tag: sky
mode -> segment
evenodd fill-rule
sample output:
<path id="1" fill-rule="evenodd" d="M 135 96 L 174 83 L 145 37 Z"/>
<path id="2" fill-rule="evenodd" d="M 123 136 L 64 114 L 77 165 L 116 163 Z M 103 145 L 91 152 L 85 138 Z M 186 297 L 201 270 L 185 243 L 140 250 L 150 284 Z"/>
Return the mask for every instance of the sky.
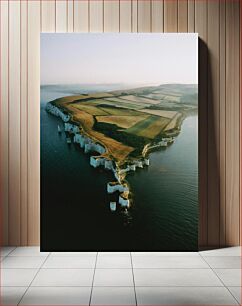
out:
<path id="1" fill-rule="evenodd" d="M 52 84 L 144 84 L 155 85 L 171 83 L 192 84 L 198 84 L 198 37 L 196 33 L 183 34 L 181 33 L 162 34 L 144 33 L 90 33 L 41 33 L 40 41 L 41 43 L 41 85 Z"/>

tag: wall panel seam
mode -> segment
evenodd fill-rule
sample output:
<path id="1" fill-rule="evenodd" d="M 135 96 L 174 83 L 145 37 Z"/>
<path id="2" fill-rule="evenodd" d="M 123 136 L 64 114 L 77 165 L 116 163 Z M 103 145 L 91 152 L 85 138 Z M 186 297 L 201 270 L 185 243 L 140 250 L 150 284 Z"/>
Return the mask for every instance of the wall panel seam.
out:
<path id="1" fill-rule="evenodd" d="M 9 100 L 9 96 L 10 88 L 9 81 L 10 81 L 9 74 L 10 72 L 9 65 L 10 67 L 9 52 L 10 54 L 9 49 L 10 45 L 9 38 L 10 30 L 9 32 L 10 22 L 10 16 L 9 11 L 10 7 L 9 2 L 8 0 L 8 133 L 8 156 L 9 154 L 10 149 L 9 140 L 9 127 L 10 129 L 9 122 L 9 115 L 10 111 Z M 10 230 L 10 223 L 9 210 L 10 202 L 8 201 L 8 240 L 9 242 Z M 10 185 L 9 172 L 8 174 L 8 198 L 9 200 L 9 183 Z M 8 173 L 9 171 L 9 155 L 8 157 Z"/>
<path id="2" fill-rule="evenodd" d="M 206 42 L 208 39 L 208 1 L 211 1 L 209 0 L 205 0 L 206 2 L 206 11 L 207 9 L 206 16 L 206 23 L 207 21 L 206 30 Z M 208 127 L 208 120 L 207 122 L 207 175 L 208 173 L 208 148 L 208 132 L 209 134 Z M 208 78 L 206 78 L 207 82 L 207 91 L 206 93 L 207 97 L 207 103 L 206 116 L 208 119 Z M 208 200 L 208 178 L 207 180 L 207 221 L 209 217 Z M 209 236 L 208 221 L 207 223 L 207 245 L 209 240 Z M 207 58 L 207 72 L 208 74 L 208 62 L 209 58 Z M 208 51 L 207 52 L 207 57 L 209 56 Z"/>
<path id="3" fill-rule="evenodd" d="M 226 43 L 225 44 L 225 114 L 227 114 L 227 50 Z M 227 217 L 226 219 L 227 211 L 227 189 L 225 188 L 225 245 L 227 241 Z M 225 138 L 225 186 L 227 185 L 227 164 L 226 166 L 227 160 L 227 145 L 226 136 Z M 225 42 L 226 42 L 227 34 L 227 1 L 225 1 Z M 227 129 L 227 121 L 225 117 L 225 132 Z"/>
<path id="4" fill-rule="evenodd" d="M 121 24 L 120 26 L 121 22 L 120 17 L 120 0 L 118 0 L 119 8 L 118 17 L 119 15 L 119 19 L 118 30 L 119 28 L 118 32 L 120 33 Z"/>
<path id="5" fill-rule="evenodd" d="M 150 10 L 149 15 L 150 20 L 149 25 L 149 32 L 152 33 L 152 0 L 149 0 L 149 12 Z"/>
<path id="6" fill-rule="evenodd" d="M 29 143 L 28 133 L 29 125 L 29 94 L 28 81 L 29 73 L 28 71 L 29 67 L 28 54 L 29 56 L 28 46 L 28 42 L 29 36 L 28 38 L 29 32 L 29 13 L 28 0 L 27 1 L 27 44 L 26 48 L 27 56 L 27 67 L 26 74 L 27 72 L 26 92 L 27 98 L 26 96 L 27 102 L 27 124 L 26 122 L 27 130 L 26 129 L 27 137 L 27 213 L 26 211 L 27 217 L 27 235 L 26 240 L 27 238 L 27 243 L 28 245 L 29 237 L 29 222 L 28 218 L 29 216 L 28 212 L 29 202 L 29 195 L 28 197 L 29 191 L 29 171 L 28 173 L 29 165 L 29 149 L 28 151 Z M 41 5 L 40 6 L 41 8 Z M 41 30 L 41 27 L 40 28 Z"/>
<path id="7" fill-rule="evenodd" d="M 191 0 L 187 0 L 187 32 L 189 32 L 189 9 L 188 11 L 189 1 Z M 178 0 L 178 1 L 179 1 L 180 0 Z"/>
<path id="8" fill-rule="evenodd" d="M 218 93 L 219 103 L 219 134 L 220 132 L 220 128 L 221 124 L 220 119 L 221 112 L 220 97 L 220 81 L 219 83 L 220 77 L 220 73 L 221 73 L 220 69 L 220 65 L 219 64 L 219 69 L 218 76 L 219 77 L 218 84 L 218 89 L 219 95 Z M 220 176 L 219 179 L 218 193 L 219 201 L 219 230 L 218 235 L 219 233 L 218 242 L 219 247 L 220 245 L 220 229 L 221 227 L 220 220 L 221 222 L 220 217 L 221 206 L 220 203 L 221 203 L 220 198 Z M 218 45 L 219 51 L 218 50 L 219 58 L 219 62 L 220 64 L 220 2 L 219 0 L 218 7 L 218 12 L 219 10 L 218 16 L 218 20 L 219 28 L 218 26 L 219 36 L 219 41 Z M 218 149 L 216 153 L 216 155 L 218 151 L 218 160 L 217 165 L 218 163 L 219 175 L 220 173 L 220 157 L 221 159 L 220 149 Z M 218 137 L 218 148 L 220 148 L 220 137 Z"/>
<path id="9" fill-rule="evenodd" d="M 221 246 L 220 241 L 221 223 L 221 217 L 220 219 L 221 211 L 221 186 L 220 182 L 221 176 L 221 168 L 220 170 L 221 162 L 220 143 L 221 143 L 220 138 L 221 120 L 221 102 L 220 104 L 221 98 L 221 82 L 220 84 L 221 76 L 220 56 L 221 52 L 221 36 L 220 17 L 220 10 L 221 4 L 219 0 L 218 8 L 219 12 L 218 16 L 219 20 L 218 22 L 219 26 L 219 54 L 219 80 L 218 84 L 219 90 L 219 140 L 219 146 L 218 144 L 219 151 L 218 149 L 219 158 L 218 162 L 219 168 L 219 187 L 218 185 L 219 191 L 219 238 L 218 236 L 219 241 L 218 242 L 219 246 Z"/>
<path id="10" fill-rule="evenodd" d="M 22 62 L 22 50 L 21 46 L 22 34 L 22 12 L 21 10 L 22 2 L 20 2 L 20 39 L 19 44 L 20 50 L 19 54 L 20 60 L 20 99 L 19 104 L 20 102 L 20 108 L 22 105 L 22 80 L 21 76 Z M 20 230 L 19 228 L 20 234 L 20 245 L 22 245 L 22 232 L 21 228 L 22 214 L 22 195 L 21 197 L 22 189 L 22 181 L 20 178 Z M 21 159 L 22 152 L 21 150 L 22 144 L 21 140 L 22 136 L 22 123 L 21 108 L 20 111 L 20 177 L 21 179 L 22 161 L 22 157 Z"/>
<path id="11" fill-rule="evenodd" d="M 58 0 L 55 0 L 55 11 L 54 9 L 55 13 L 55 33 L 57 29 L 57 8 L 56 1 Z"/>
<path id="12" fill-rule="evenodd" d="M 240 25 L 239 32 L 239 45 L 240 49 L 239 56 L 239 97 L 240 101 L 239 106 L 239 115 L 240 113 L 239 120 L 239 127 L 241 127 L 241 72 L 241 32 L 241 10 L 241 1 L 239 1 L 239 27 Z M 241 170 L 241 128 L 239 130 L 239 139 L 240 143 L 239 150 L 239 170 Z M 241 203 L 239 203 L 239 224 L 240 228 L 239 233 L 239 241 L 240 243 L 241 235 Z M 239 187 L 241 186 L 241 175 L 239 172 Z M 239 199 L 241 199 L 241 188 L 239 188 L 239 195 Z"/>

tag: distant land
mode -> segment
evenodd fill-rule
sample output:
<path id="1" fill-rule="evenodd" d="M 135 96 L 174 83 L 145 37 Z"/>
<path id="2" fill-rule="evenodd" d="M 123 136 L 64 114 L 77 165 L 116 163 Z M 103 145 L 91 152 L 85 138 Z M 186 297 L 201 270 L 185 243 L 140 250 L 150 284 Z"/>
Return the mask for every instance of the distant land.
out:
<path id="1" fill-rule="evenodd" d="M 151 86 L 103 92 L 66 96 L 55 100 L 48 103 L 46 109 L 51 113 L 62 118 L 65 123 L 65 131 L 74 134 L 73 141 L 79 144 L 86 152 L 93 152 L 96 154 L 90 157 L 90 164 L 95 168 L 100 166 L 113 171 L 116 181 L 109 183 L 107 190 L 110 193 L 117 191 L 121 192 L 121 198 L 119 203 L 124 206 L 129 206 L 128 186 L 125 182 L 125 176 L 128 171 L 135 171 L 135 167 L 149 166 L 149 160 L 148 155 L 150 150 L 155 150 L 173 143 L 175 137 L 179 134 L 183 120 L 189 115 L 197 113 L 198 107 L 198 86 L 194 84 L 165 84 L 157 86 Z"/>

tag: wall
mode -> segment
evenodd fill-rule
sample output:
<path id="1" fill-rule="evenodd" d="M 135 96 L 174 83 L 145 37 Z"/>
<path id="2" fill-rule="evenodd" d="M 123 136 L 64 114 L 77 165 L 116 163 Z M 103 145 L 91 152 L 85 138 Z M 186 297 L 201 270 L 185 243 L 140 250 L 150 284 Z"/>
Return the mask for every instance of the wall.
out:
<path id="1" fill-rule="evenodd" d="M 39 154 L 40 113 L 39 100 L 39 32 L 46 32 L 151 32 L 198 32 L 200 37 L 199 97 L 200 109 L 199 135 L 200 139 L 200 231 L 199 236 L 200 246 L 230 246 L 239 244 L 240 206 L 239 179 L 240 137 L 239 133 L 240 117 L 240 35 L 239 28 L 240 0 L 139 0 L 73 0 L 9 0 L 1 0 L 1 147 L 1 160 L 2 234 L 3 243 L 7 245 L 35 245 L 39 243 L 39 177 L 40 173 Z"/>

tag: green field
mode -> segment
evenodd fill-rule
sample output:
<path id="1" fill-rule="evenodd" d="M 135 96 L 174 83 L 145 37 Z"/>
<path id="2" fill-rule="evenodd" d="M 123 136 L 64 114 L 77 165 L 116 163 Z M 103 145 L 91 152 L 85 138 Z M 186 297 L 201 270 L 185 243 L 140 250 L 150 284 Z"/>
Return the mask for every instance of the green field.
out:
<path id="1" fill-rule="evenodd" d="M 101 105 L 97 107 L 111 115 L 122 116 L 139 116 L 141 115 L 140 112 L 138 112 L 134 110 L 131 109 L 121 108 L 109 105 Z"/>
<path id="2" fill-rule="evenodd" d="M 157 121 L 158 119 L 159 121 L 159 117 L 155 116 L 151 116 L 153 115 L 149 116 L 148 118 L 141 121 L 136 124 L 132 127 L 126 130 L 127 133 L 136 134 L 138 134 L 143 130 L 148 128 L 151 123 L 152 125 L 152 123 Z"/>
<path id="3" fill-rule="evenodd" d="M 136 124 L 130 128 L 126 130 L 126 134 L 127 133 L 133 134 L 137 136 L 146 137 L 152 139 L 162 132 L 167 125 L 170 121 L 170 119 L 151 115 L 148 118 L 141 121 Z"/>
<path id="4" fill-rule="evenodd" d="M 120 99 L 119 101 L 114 99 L 114 98 L 110 99 L 105 99 L 105 103 L 108 105 L 111 105 L 115 107 L 120 107 L 124 108 L 137 110 L 142 108 L 143 106 L 136 103 L 131 102 L 133 101 L 128 102 L 130 101 L 123 101 Z"/>
<path id="5" fill-rule="evenodd" d="M 115 98 L 111 98 L 105 99 L 111 102 L 113 102 L 114 106 L 115 104 L 117 105 L 119 104 L 120 105 L 124 106 L 125 104 L 128 105 L 129 105 L 135 109 L 136 107 L 136 109 L 140 109 L 144 107 L 147 107 L 151 105 L 149 102 L 149 104 L 147 103 L 141 103 L 130 100 L 128 100 L 123 98 L 119 98 L 113 97 Z M 119 103 L 117 104 L 115 103 Z"/>
<path id="6" fill-rule="evenodd" d="M 75 106 L 74 107 L 82 111 L 84 111 L 92 115 L 96 116 L 101 115 L 99 116 L 104 115 L 108 115 L 109 113 L 103 110 L 102 109 L 92 105 L 85 105 L 79 104 L 75 104 Z"/>
<path id="7" fill-rule="evenodd" d="M 149 105 L 156 104 L 158 103 L 157 100 L 154 100 L 150 98 L 147 98 L 147 96 L 141 96 L 131 95 L 127 95 L 129 96 L 124 96 L 125 99 L 132 102 L 137 103 L 140 105 L 144 105 L 144 107 Z"/>

